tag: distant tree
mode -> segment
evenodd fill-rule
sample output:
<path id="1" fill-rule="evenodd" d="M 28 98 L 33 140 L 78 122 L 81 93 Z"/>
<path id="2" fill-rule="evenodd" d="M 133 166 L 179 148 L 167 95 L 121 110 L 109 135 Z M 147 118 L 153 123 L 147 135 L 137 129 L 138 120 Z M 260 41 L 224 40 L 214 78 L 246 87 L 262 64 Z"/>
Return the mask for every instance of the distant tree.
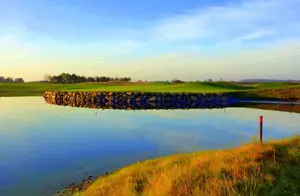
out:
<path id="1" fill-rule="evenodd" d="M 80 82 L 87 82 L 87 78 L 83 76 L 78 77 L 80 78 Z"/>
<path id="2" fill-rule="evenodd" d="M 112 80 L 111 78 L 103 76 L 99 77 L 98 78 L 99 82 L 108 82 Z"/>
<path id="3" fill-rule="evenodd" d="M 129 82 L 131 81 L 131 78 L 130 77 L 126 77 L 125 76 L 124 81 Z"/>
<path id="4" fill-rule="evenodd" d="M 95 82 L 95 79 L 92 77 L 88 77 L 87 80 L 87 82 Z"/>
<path id="5" fill-rule="evenodd" d="M 64 83 L 66 83 L 64 84 L 69 83 L 70 79 L 70 75 L 65 73 L 62 73 L 60 76 L 63 84 Z"/>
<path id="6" fill-rule="evenodd" d="M 51 82 L 56 83 L 63 83 L 63 79 L 62 79 L 61 75 L 57 76 L 53 76 L 51 80 Z"/>
<path id="7" fill-rule="evenodd" d="M 12 83 L 14 82 L 14 79 L 11 77 L 7 77 L 5 80 L 5 82 Z"/>
<path id="8" fill-rule="evenodd" d="M 178 79 L 174 79 L 170 82 L 174 84 L 182 83 L 184 82 Z"/>
<path id="9" fill-rule="evenodd" d="M 16 83 L 24 83 L 24 82 L 23 78 L 17 78 L 13 81 Z"/>
<path id="10" fill-rule="evenodd" d="M 57 75 L 51 76 L 47 74 L 45 74 L 44 79 L 52 83 L 74 83 L 93 82 L 100 82 L 119 81 L 123 81 L 130 82 L 132 78 L 128 77 L 119 77 L 114 78 L 103 76 L 89 77 L 79 76 L 75 74 L 63 73 L 59 75 Z"/>
<path id="11" fill-rule="evenodd" d="M 48 82 L 50 82 L 52 77 L 51 75 L 47 74 L 44 75 L 44 80 Z"/>
<path id="12" fill-rule="evenodd" d="M 131 81 L 130 80 L 130 78 L 124 77 L 120 77 L 119 76 L 118 81 L 127 82 Z"/>
<path id="13" fill-rule="evenodd" d="M 1 76 L 0 77 L 0 82 L 5 82 L 5 77 Z"/>
<path id="14" fill-rule="evenodd" d="M 78 79 L 78 77 L 74 74 L 73 73 L 70 77 L 70 83 L 77 83 Z"/>

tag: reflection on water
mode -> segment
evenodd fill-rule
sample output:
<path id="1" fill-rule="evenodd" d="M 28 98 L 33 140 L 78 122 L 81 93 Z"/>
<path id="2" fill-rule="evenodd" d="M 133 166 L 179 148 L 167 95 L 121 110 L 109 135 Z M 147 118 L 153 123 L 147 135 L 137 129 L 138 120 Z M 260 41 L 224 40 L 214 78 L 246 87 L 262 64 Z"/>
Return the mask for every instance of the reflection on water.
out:
<path id="1" fill-rule="evenodd" d="M 97 175 L 124 166 L 142 159 L 151 158 L 181 152 L 188 152 L 205 149 L 229 147 L 251 141 L 252 138 L 257 136 L 257 117 L 264 114 L 264 139 L 284 137 L 299 134 L 299 126 L 300 114 L 264 110 L 240 108 L 189 110 L 138 110 L 134 111 L 118 110 L 94 110 L 86 108 L 64 107 L 59 107 L 55 105 L 45 104 L 43 98 L 37 97 L 19 97 L 17 98 L 0 98 L 0 196 L 13 195 L 21 195 L 25 192 L 32 196 L 39 195 L 45 195 L 48 189 L 59 189 L 65 185 L 79 181 L 87 175 Z"/>
<path id="2" fill-rule="evenodd" d="M 263 109 L 267 110 L 271 110 L 282 111 L 287 112 L 300 113 L 300 105 L 290 104 L 291 105 L 285 104 L 247 104 L 246 107 L 251 108 Z M 242 106 L 240 107 L 244 107 L 246 106 Z"/>
<path id="3" fill-rule="evenodd" d="M 267 101 L 239 101 L 229 96 L 223 95 L 221 96 L 211 95 L 211 97 L 201 97 L 195 100 L 185 98 L 187 99 L 181 99 L 178 97 L 175 99 L 167 99 L 152 101 L 138 101 L 134 99 L 128 99 L 128 102 L 123 100 L 123 101 L 108 100 L 104 101 L 100 101 L 97 99 L 93 100 L 89 99 L 57 99 L 57 100 L 46 97 L 44 98 L 47 103 L 61 106 L 76 107 L 86 108 L 101 109 L 132 110 L 154 110 L 187 109 L 207 109 L 235 107 L 253 108 L 262 109 L 284 111 L 289 112 L 300 113 L 300 103 L 298 102 Z"/>

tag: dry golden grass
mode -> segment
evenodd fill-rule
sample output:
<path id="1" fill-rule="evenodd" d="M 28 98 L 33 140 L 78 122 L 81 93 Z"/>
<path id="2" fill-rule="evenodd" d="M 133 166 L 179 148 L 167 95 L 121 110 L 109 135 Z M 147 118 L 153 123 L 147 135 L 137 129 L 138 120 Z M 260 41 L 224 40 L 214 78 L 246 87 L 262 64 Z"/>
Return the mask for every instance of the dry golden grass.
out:
<path id="1" fill-rule="evenodd" d="M 285 180 L 294 174 L 296 169 L 300 172 L 300 137 L 294 137 L 293 139 L 285 140 L 263 144 L 250 144 L 238 148 L 226 150 L 211 151 L 179 155 L 174 155 L 162 158 L 140 162 L 124 168 L 110 175 L 100 177 L 84 191 L 74 195 L 95 196 L 132 196 L 136 195 L 155 196 L 179 195 L 186 196 L 192 196 L 211 195 L 215 196 L 228 195 L 264 195 L 264 193 L 271 193 L 267 190 L 273 190 L 275 185 L 277 193 L 282 193 L 280 187 L 292 186 L 289 190 L 300 192 L 300 187 L 293 185 L 294 179 L 283 184 L 276 179 L 283 177 Z M 292 172 L 286 177 L 283 176 L 287 172 Z M 278 177 L 280 172 L 286 172 Z"/>

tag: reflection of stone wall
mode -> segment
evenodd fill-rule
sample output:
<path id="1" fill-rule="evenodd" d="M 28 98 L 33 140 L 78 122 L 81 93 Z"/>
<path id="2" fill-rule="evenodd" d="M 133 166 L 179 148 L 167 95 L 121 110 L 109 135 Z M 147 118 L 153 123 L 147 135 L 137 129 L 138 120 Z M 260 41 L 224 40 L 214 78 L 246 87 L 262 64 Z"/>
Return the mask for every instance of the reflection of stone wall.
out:
<path id="1" fill-rule="evenodd" d="M 47 103 L 55 104 L 60 105 L 67 105 L 75 107 L 79 107 L 98 108 L 106 109 L 110 108 L 115 109 L 161 109 L 184 108 L 220 108 L 225 107 L 229 105 L 231 101 L 227 95 L 223 93 L 215 94 L 191 93 L 158 93 L 136 92 L 44 92 L 44 98 Z"/>

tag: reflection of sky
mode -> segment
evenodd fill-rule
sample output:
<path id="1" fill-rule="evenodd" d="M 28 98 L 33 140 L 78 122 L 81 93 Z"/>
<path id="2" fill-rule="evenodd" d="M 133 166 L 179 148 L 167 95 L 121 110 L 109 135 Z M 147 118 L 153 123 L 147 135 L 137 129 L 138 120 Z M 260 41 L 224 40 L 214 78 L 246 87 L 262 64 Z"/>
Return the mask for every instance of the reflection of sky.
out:
<path id="1" fill-rule="evenodd" d="M 249 141 L 257 136 L 258 122 L 258 115 L 264 115 L 264 138 L 279 138 L 300 133 L 300 115 L 290 113 L 274 111 L 238 108 L 206 110 L 159 110 L 135 111 L 101 110 L 65 107 L 45 104 L 41 97 L 22 97 L 20 98 L 0 98 L 0 176 L 7 176 L 0 179 L 0 195 L 19 195 L 21 191 L 31 190 L 30 195 L 35 195 L 51 188 L 56 188 L 82 178 L 85 174 L 94 175 L 126 165 L 141 159 L 180 152 L 186 152 L 212 148 L 223 148 Z M 33 187 L 38 187 L 34 191 Z"/>

